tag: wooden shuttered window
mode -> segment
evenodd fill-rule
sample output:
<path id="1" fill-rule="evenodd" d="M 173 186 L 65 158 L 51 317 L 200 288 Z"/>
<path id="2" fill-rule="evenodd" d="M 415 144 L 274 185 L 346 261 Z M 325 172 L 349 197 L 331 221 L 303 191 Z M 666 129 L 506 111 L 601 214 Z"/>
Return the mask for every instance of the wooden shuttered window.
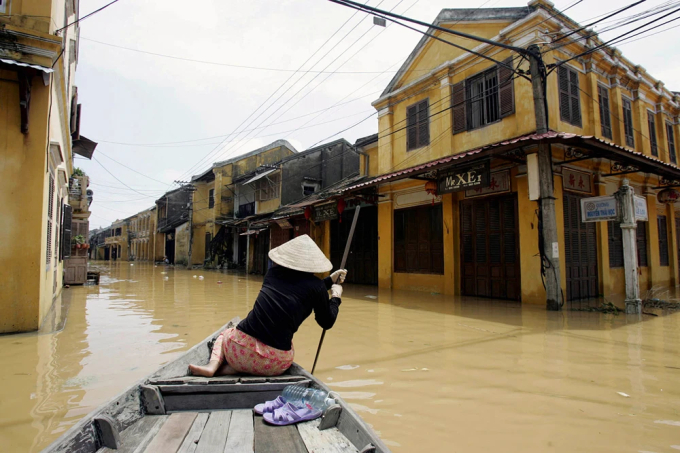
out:
<path id="1" fill-rule="evenodd" d="M 430 140 L 429 135 L 429 100 L 427 99 L 407 107 L 407 150 L 412 150 L 429 145 Z"/>
<path id="2" fill-rule="evenodd" d="M 211 233 L 207 232 L 205 234 L 205 260 L 212 260 L 211 251 L 211 245 L 212 237 Z"/>
<path id="3" fill-rule="evenodd" d="M 655 120 L 655 114 L 649 110 L 647 113 L 648 119 L 649 137 L 650 141 L 651 153 L 653 156 L 658 157 L 658 146 L 656 129 Z"/>
<path id="4" fill-rule="evenodd" d="M 666 131 L 669 155 L 671 163 L 677 164 L 677 153 L 675 141 L 673 125 L 667 122 L 666 125 Z"/>
<path id="5" fill-rule="evenodd" d="M 469 78 L 452 86 L 451 90 L 452 130 L 454 134 L 478 128 L 497 121 L 515 113 L 514 92 L 514 79 L 513 58 L 510 57 L 497 66 L 482 73 Z"/>
<path id="6" fill-rule="evenodd" d="M 622 98 L 623 119 L 624 125 L 624 133 L 627 147 L 635 148 L 634 137 L 633 121 L 632 112 L 632 105 L 630 99 Z"/>
<path id="7" fill-rule="evenodd" d="M 622 232 L 619 222 L 608 221 L 609 253 L 610 268 L 624 268 L 624 263 Z M 646 227 L 646 222 L 638 221 L 636 232 L 636 243 L 638 262 L 638 267 L 644 267 L 648 266 L 647 242 Z"/>
<path id="8" fill-rule="evenodd" d="M 211 189 L 209 190 L 208 203 L 208 208 L 210 209 L 214 208 L 215 203 L 214 190 L 215 189 Z"/>
<path id="9" fill-rule="evenodd" d="M 598 84 L 598 93 L 599 109 L 602 135 L 607 138 L 612 139 L 612 135 L 611 118 L 610 112 L 609 93 L 608 89 Z"/>
<path id="10" fill-rule="evenodd" d="M 659 252 L 660 266 L 669 266 L 668 234 L 667 233 L 667 220 L 666 216 L 659 215 L 657 219 L 658 225 Z"/>
<path id="11" fill-rule="evenodd" d="M 48 200 L 47 230 L 46 255 L 46 264 L 49 266 L 51 262 L 53 252 L 52 247 L 53 243 L 52 239 L 53 227 L 54 201 L 54 189 L 55 184 L 53 175 L 49 173 Z"/>
<path id="12" fill-rule="evenodd" d="M 395 272 L 430 274 L 443 274 L 444 267 L 442 207 L 440 203 L 433 206 L 427 205 L 414 208 L 395 210 L 394 215 L 394 225 L 395 237 L 394 241 L 395 257 L 394 266 Z"/>
<path id="13" fill-rule="evenodd" d="M 71 255 L 72 222 L 72 207 L 67 204 L 63 206 L 62 229 L 62 238 L 61 243 L 60 252 L 62 259 L 69 258 Z"/>
<path id="14" fill-rule="evenodd" d="M 580 94 L 578 72 L 562 65 L 558 67 L 559 100 L 560 112 L 561 120 L 576 126 L 582 127 L 582 121 L 580 107 Z"/>

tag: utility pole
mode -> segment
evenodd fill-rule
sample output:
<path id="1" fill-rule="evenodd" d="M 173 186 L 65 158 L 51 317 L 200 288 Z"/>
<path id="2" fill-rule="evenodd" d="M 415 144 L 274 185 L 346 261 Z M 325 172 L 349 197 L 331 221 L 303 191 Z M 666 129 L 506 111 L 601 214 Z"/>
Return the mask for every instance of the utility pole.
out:
<path id="1" fill-rule="evenodd" d="M 538 170 L 540 193 L 539 205 L 541 226 L 539 232 L 543 239 L 538 241 L 541 248 L 542 272 L 545 272 L 544 279 L 546 294 L 547 309 L 557 311 L 562 308 L 561 280 L 554 192 L 551 145 L 539 140 L 538 151 Z M 536 134 L 543 134 L 548 132 L 548 115 L 546 99 L 546 69 L 538 45 L 528 46 L 530 65 L 530 72 L 533 88 L 534 105 L 536 121 Z"/>

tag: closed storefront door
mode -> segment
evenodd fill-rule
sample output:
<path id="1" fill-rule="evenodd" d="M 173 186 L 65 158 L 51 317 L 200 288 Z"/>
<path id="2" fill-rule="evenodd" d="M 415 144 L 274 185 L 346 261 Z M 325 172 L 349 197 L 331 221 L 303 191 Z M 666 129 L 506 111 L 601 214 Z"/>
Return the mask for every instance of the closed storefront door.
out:
<path id="1" fill-rule="evenodd" d="M 565 241 L 566 287 L 566 301 L 573 301 L 597 297 L 599 292 L 596 226 L 594 222 L 582 222 L 580 200 L 584 197 L 564 192 L 563 200 Z"/>
<path id="2" fill-rule="evenodd" d="M 251 235 L 251 247 L 254 241 L 254 260 L 252 273 L 263 275 L 267 273 L 269 260 L 268 256 L 270 240 L 270 234 L 269 230 L 263 230 L 257 235 Z"/>
<path id="3" fill-rule="evenodd" d="M 377 261 L 378 249 L 377 207 L 361 207 L 352 243 L 345 267 L 348 271 L 347 282 L 359 284 L 378 285 L 378 265 Z M 331 221 L 331 259 L 334 270 L 340 266 L 351 226 L 355 210 L 343 211 L 342 222 L 335 220 Z"/>
<path id="4" fill-rule="evenodd" d="M 511 300 L 521 300 L 517 202 L 516 194 L 463 200 L 460 207 L 461 233 L 462 291 L 465 296 L 487 297 Z"/>

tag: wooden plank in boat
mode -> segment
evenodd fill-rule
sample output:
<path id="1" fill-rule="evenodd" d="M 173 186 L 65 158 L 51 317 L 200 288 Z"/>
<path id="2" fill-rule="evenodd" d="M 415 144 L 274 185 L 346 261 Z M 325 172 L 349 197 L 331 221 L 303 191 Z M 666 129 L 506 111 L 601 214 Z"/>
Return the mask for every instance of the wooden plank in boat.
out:
<path id="1" fill-rule="evenodd" d="M 193 424 L 198 414 L 194 412 L 186 412 L 182 413 L 175 413 L 169 416 L 168 420 L 165 422 L 158 433 L 146 448 L 145 453 L 175 453 L 182 444 L 186 436 Z"/>
<path id="2" fill-rule="evenodd" d="M 180 394 L 165 394 L 164 399 L 166 410 L 170 412 L 185 411 L 222 410 L 253 408 L 256 404 L 275 399 L 281 394 L 281 390 L 275 390 L 271 391 L 248 392 L 234 393 L 202 393 Z"/>
<path id="3" fill-rule="evenodd" d="M 307 450 L 298 430 L 295 425 L 281 426 L 272 426 L 265 423 L 262 417 L 256 417 L 254 420 L 254 430 L 255 434 L 254 453 L 307 453 Z"/>
<path id="4" fill-rule="evenodd" d="M 202 433 L 210 415 L 209 413 L 199 413 L 191 427 L 179 449 L 178 453 L 194 453 L 196 449 Z"/>
<path id="5" fill-rule="evenodd" d="M 322 431 L 318 430 L 320 419 L 316 419 L 309 422 L 301 423 L 297 425 L 301 437 L 306 446 L 308 451 L 316 453 L 358 453 L 358 449 L 353 445 L 349 441 L 345 436 L 343 436 L 337 428 L 330 428 Z"/>
<path id="6" fill-rule="evenodd" d="M 167 415 L 160 415 L 156 416 L 147 416 L 143 417 L 121 433 L 121 446 L 116 450 L 108 448 L 101 448 L 97 453 L 138 453 L 143 452 L 167 419 Z"/>
<path id="7" fill-rule="evenodd" d="M 235 453 L 254 453 L 254 434 L 253 413 L 249 408 L 244 410 L 233 410 L 226 445 L 224 452 Z"/>
<path id="8" fill-rule="evenodd" d="M 187 376 L 154 380 L 149 382 L 149 385 L 205 385 L 228 384 L 233 384 L 240 382 L 249 384 L 270 382 L 275 383 L 287 382 L 294 383 L 308 379 L 304 376 L 286 375 L 281 376 L 269 377 L 232 377 L 224 376 L 208 378 L 197 376 Z"/>
<path id="9" fill-rule="evenodd" d="M 375 442 L 369 434 L 371 431 L 369 427 L 356 414 L 351 411 L 343 410 L 338 420 L 337 429 L 353 444 L 359 448 L 362 448 L 367 445 Z"/>
<path id="10" fill-rule="evenodd" d="M 268 382 L 259 384 L 240 383 L 236 384 L 212 384 L 207 386 L 179 385 L 159 385 L 158 388 L 163 395 L 183 393 L 234 393 L 258 391 L 281 391 L 292 383 L 282 382 Z M 311 381 L 305 380 L 303 381 L 296 381 L 294 385 L 308 387 Z"/>
<path id="11" fill-rule="evenodd" d="M 207 423 L 202 433 L 196 449 L 196 453 L 220 453 L 224 451 L 225 446 L 228 434 L 231 415 L 231 411 L 216 411 L 211 413 Z"/>

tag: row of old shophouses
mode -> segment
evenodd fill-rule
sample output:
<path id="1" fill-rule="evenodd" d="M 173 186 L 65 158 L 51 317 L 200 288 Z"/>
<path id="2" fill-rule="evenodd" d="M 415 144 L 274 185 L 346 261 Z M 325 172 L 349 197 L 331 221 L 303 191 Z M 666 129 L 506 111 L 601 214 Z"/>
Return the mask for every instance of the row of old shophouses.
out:
<path id="1" fill-rule="evenodd" d="M 218 162 L 183 186 L 163 195 L 150 210 L 120 221 L 92 238 L 91 253 L 99 259 L 143 259 L 219 268 L 239 267 L 255 274 L 267 272 L 267 251 L 299 235 L 308 233 L 338 267 L 356 208 L 361 208 L 348 264 L 350 282 L 395 289 L 545 304 L 546 295 L 541 276 L 540 236 L 535 159 L 539 144 L 550 145 L 558 241 L 551 258 L 560 260 L 562 292 L 568 305 L 599 297 L 624 298 L 624 263 L 621 228 L 617 221 L 583 222 L 582 209 L 588 198 L 614 195 L 626 178 L 643 201 L 636 232 L 638 272 L 642 294 L 653 288 L 675 288 L 680 278 L 680 211 L 676 209 L 680 179 L 678 156 L 680 96 L 613 47 L 603 46 L 600 38 L 555 9 L 549 1 L 535 0 L 520 8 L 443 9 L 433 23 L 522 48 L 538 43 L 548 70 L 546 90 L 549 132 L 538 134 L 536 128 L 532 84 L 527 78 L 529 62 L 509 50 L 455 36 L 433 27 L 429 33 L 465 48 L 474 48 L 474 54 L 425 35 L 373 105 L 378 113 L 378 133 L 350 143 L 343 138 L 300 153 L 283 140 L 223 162 Z"/>

